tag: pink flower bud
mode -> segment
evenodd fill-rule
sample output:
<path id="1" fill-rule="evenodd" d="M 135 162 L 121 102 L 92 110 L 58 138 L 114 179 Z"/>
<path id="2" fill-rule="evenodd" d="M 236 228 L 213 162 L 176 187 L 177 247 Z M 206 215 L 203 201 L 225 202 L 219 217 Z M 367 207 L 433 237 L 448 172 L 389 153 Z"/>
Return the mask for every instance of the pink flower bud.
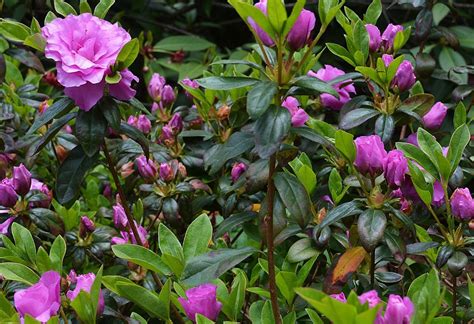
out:
<path id="1" fill-rule="evenodd" d="M 159 175 L 162 181 L 168 182 L 172 181 L 174 178 L 174 174 L 172 169 L 169 163 L 162 163 L 160 164 Z"/>
<path id="2" fill-rule="evenodd" d="M 248 22 L 256 34 L 257 36 L 265 45 L 270 47 L 274 45 L 274 42 L 270 36 L 251 18 L 248 18 Z M 267 16 L 267 4 L 266 0 L 260 0 L 260 2 L 256 3 L 254 6 Z"/>
<path id="3" fill-rule="evenodd" d="M 144 155 L 140 155 L 135 161 L 139 172 L 142 177 L 148 180 L 152 180 L 156 178 L 157 174 L 157 169 L 156 165 L 151 159 L 147 159 Z"/>
<path id="4" fill-rule="evenodd" d="M 376 290 L 372 290 L 361 294 L 358 298 L 359 302 L 363 305 L 363 304 L 368 303 L 369 307 L 372 308 L 373 308 L 383 301 L 380 299 Z"/>
<path id="5" fill-rule="evenodd" d="M 443 103 L 439 102 L 436 102 L 432 107 L 423 117 L 422 120 L 425 127 L 431 129 L 436 129 L 440 128 L 447 114 L 448 109 Z"/>
<path id="6" fill-rule="evenodd" d="M 196 314 L 200 314 L 209 319 L 215 321 L 221 311 L 222 305 L 216 298 L 217 286 L 210 284 L 204 284 L 190 289 L 186 291 L 186 298 L 179 297 L 178 300 L 183 307 L 187 316 L 191 321 L 195 322 L 196 318 Z"/>
<path id="7" fill-rule="evenodd" d="M 394 60 L 393 55 L 388 54 L 384 54 L 382 55 L 382 59 L 383 61 L 385 66 L 388 67 L 393 61 Z"/>
<path id="8" fill-rule="evenodd" d="M 331 294 L 330 297 L 341 302 L 346 303 L 347 301 L 345 294 L 342 292 L 338 294 Z"/>
<path id="9" fill-rule="evenodd" d="M 147 117 L 146 115 L 142 114 L 138 116 L 137 123 L 137 128 L 143 132 L 144 134 L 148 134 L 151 130 L 151 122 Z"/>
<path id="10" fill-rule="evenodd" d="M 461 221 L 470 221 L 474 219 L 474 201 L 471 195 L 469 188 L 457 188 L 451 196 L 450 202 L 453 215 Z"/>
<path id="11" fill-rule="evenodd" d="M 403 31 L 403 26 L 399 25 L 397 25 L 389 24 L 386 28 L 381 37 L 382 41 L 382 43 L 386 51 L 390 51 L 392 49 L 394 41 L 395 38 L 397 33 Z"/>
<path id="12" fill-rule="evenodd" d="M 0 206 L 1 206 L 9 208 L 13 207 L 16 203 L 18 199 L 17 193 L 15 191 L 12 185 L 12 183 L 11 179 L 5 179 L 0 182 Z"/>
<path id="13" fill-rule="evenodd" d="M 76 278 L 76 282 L 74 290 L 69 290 L 66 294 L 67 297 L 72 303 L 82 290 L 86 292 L 90 293 L 93 284 L 95 280 L 95 273 L 87 273 L 89 274 L 78 275 Z M 97 310 L 97 314 L 102 314 L 105 306 L 103 293 L 100 289 L 98 306 Z"/>
<path id="14" fill-rule="evenodd" d="M 282 104 L 282 106 L 286 108 L 290 113 L 291 114 L 291 118 L 292 126 L 296 127 L 300 127 L 304 125 L 309 118 L 308 114 L 304 111 L 304 109 L 299 108 L 299 103 L 297 99 L 293 97 L 290 96 L 286 98 Z"/>
<path id="15" fill-rule="evenodd" d="M 19 195 L 23 196 L 27 194 L 29 192 L 31 184 L 31 174 L 27 168 L 22 164 L 19 165 L 21 166 L 15 167 L 13 169 L 13 186 L 15 190 Z"/>
<path id="16" fill-rule="evenodd" d="M 387 182 L 390 186 L 401 186 L 401 185 L 405 178 L 405 176 L 408 172 L 408 162 L 404 155 L 402 151 L 396 150 L 391 150 L 387 155 L 384 161 L 383 166 L 384 175 Z"/>
<path id="17" fill-rule="evenodd" d="M 96 227 L 95 226 L 94 222 L 88 217 L 86 216 L 82 216 L 81 219 L 81 225 L 85 230 L 86 231 L 90 233 L 94 231 Z"/>
<path id="18" fill-rule="evenodd" d="M 181 116 L 179 113 L 175 113 L 172 117 L 168 124 L 168 126 L 172 129 L 174 134 L 176 135 L 177 134 L 183 129 L 183 121 Z"/>
<path id="19" fill-rule="evenodd" d="M 314 13 L 308 10 L 303 9 L 300 14 L 295 23 L 290 31 L 287 36 L 287 41 L 291 49 L 295 51 L 303 47 L 307 42 L 311 34 L 311 33 L 315 26 L 316 20 Z"/>
<path id="20" fill-rule="evenodd" d="M 240 162 L 234 164 L 231 171 L 231 177 L 233 182 L 236 182 L 240 177 L 247 169 L 249 167 L 244 163 Z"/>
<path id="21" fill-rule="evenodd" d="M 383 164 L 387 154 L 385 150 L 384 145 L 381 139 L 378 135 L 373 135 L 369 136 L 361 136 L 355 139 L 356 151 L 356 158 L 354 164 L 359 171 L 364 174 L 369 174 L 373 177 L 380 174 L 383 168 Z"/>
<path id="22" fill-rule="evenodd" d="M 124 209 L 121 204 L 118 204 L 113 206 L 113 218 L 114 226 L 118 229 L 124 229 L 127 227 L 128 223 L 127 217 Z"/>
<path id="23" fill-rule="evenodd" d="M 368 33 L 369 37 L 369 47 L 370 51 L 375 52 L 377 52 L 379 48 L 382 41 L 380 30 L 379 31 L 378 27 L 372 24 L 366 24 L 365 27 Z"/>
<path id="24" fill-rule="evenodd" d="M 165 86 L 166 82 L 165 78 L 160 75 L 161 74 L 155 73 L 154 73 L 151 78 L 147 88 L 149 94 L 151 98 L 155 101 L 160 101 L 161 99 L 163 88 Z"/>
<path id="25" fill-rule="evenodd" d="M 169 105 L 175 101 L 175 93 L 173 88 L 169 85 L 165 85 L 163 88 L 161 99 L 161 101 L 165 107 Z"/>
<path id="26" fill-rule="evenodd" d="M 410 61 L 404 60 L 398 68 L 394 78 L 392 81 L 392 87 L 398 87 L 398 90 L 401 92 L 408 90 L 414 85 L 416 81 L 416 77 L 415 75 L 413 66 Z"/>
<path id="27" fill-rule="evenodd" d="M 411 319 L 414 314 L 414 305 L 408 297 L 403 297 L 396 295 L 390 294 L 388 300 L 382 323 L 387 324 L 403 324 L 410 323 Z"/>

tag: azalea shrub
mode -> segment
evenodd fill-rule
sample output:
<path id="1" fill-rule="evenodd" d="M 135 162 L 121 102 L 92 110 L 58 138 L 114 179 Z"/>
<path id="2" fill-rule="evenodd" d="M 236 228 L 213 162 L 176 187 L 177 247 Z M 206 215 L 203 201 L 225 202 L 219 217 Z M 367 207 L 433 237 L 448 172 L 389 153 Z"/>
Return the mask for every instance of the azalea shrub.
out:
<path id="1" fill-rule="evenodd" d="M 406 324 L 411 323 L 467 323 L 474 320 L 474 285 L 472 281 L 474 250 L 474 201 L 471 193 L 474 164 L 471 58 L 451 43 L 437 43 L 436 32 L 459 38 L 461 48 L 473 48 L 465 37 L 468 26 L 443 26 L 446 17 L 456 18 L 451 2 L 412 3 L 418 11 L 415 19 L 401 23 L 380 18 L 390 7 L 378 0 L 356 10 L 342 0 L 319 0 L 317 6 L 302 0 L 227 1 L 253 39 L 232 51 L 199 36 L 171 35 L 164 37 L 120 22 L 120 15 L 112 15 L 114 0 L 74 1 L 54 0 L 44 19 L 19 20 L 4 18 L 0 19 L 0 234 L 0 317 L 2 323 L 342 323 Z"/>

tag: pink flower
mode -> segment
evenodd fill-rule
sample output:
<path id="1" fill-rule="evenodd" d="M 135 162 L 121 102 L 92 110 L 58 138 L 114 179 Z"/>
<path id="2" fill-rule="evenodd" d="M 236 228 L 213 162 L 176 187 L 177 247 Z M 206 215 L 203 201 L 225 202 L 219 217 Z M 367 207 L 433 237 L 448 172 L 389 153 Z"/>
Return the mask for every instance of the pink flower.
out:
<path id="1" fill-rule="evenodd" d="M 378 305 L 381 301 L 376 290 L 372 290 L 361 294 L 358 298 L 359 302 L 363 305 L 363 304 L 368 303 L 369 307 L 372 308 Z"/>
<path id="2" fill-rule="evenodd" d="M 377 324 L 410 324 L 411 320 L 415 310 L 413 304 L 409 298 L 391 294 L 389 297 L 384 315 L 380 318 L 377 319 Z"/>
<path id="3" fill-rule="evenodd" d="M 410 134 L 406 139 L 406 142 L 416 146 L 418 146 L 417 134 L 415 133 Z"/>
<path id="4" fill-rule="evenodd" d="M 43 274 L 40 279 L 39 282 L 26 289 L 16 291 L 14 295 L 14 304 L 21 318 L 23 319 L 25 315 L 29 315 L 42 323 L 46 323 L 50 318 L 58 313 L 60 306 L 60 283 L 61 277 L 56 271 L 48 271 Z"/>
<path id="5" fill-rule="evenodd" d="M 410 61 L 404 60 L 398 68 L 391 85 L 393 87 L 397 87 L 400 92 L 406 91 L 410 89 L 414 85 L 416 81 L 416 77 L 414 72 L 414 68 Z"/>
<path id="6" fill-rule="evenodd" d="M 240 177 L 247 169 L 249 167 L 244 163 L 240 162 L 234 164 L 231 171 L 231 177 L 233 182 L 236 182 Z"/>
<path id="7" fill-rule="evenodd" d="M 338 294 L 331 294 L 330 297 L 341 302 L 346 303 L 347 301 L 345 294 L 342 292 Z"/>
<path id="8" fill-rule="evenodd" d="M 18 199 L 17 193 L 15 192 L 11 179 L 3 179 L 0 183 L 0 206 L 6 207 L 8 208 L 13 207 L 16 203 Z"/>
<path id="9" fill-rule="evenodd" d="M 90 293 L 93 284 L 95 280 L 95 275 L 96 274 L 92 273 L 85 274 L 76 276 L 76 281 L 74 290 L 70 290 L 65 294 L 69 300 L 74 301 L 81 291 L 86 291 L 84 292 Z M 103 293 L 101 289 L 99 295 L 99 299 L 97 311 L 97 314 L 102 314 L 105 306 Z"/>
<path id="10" fill-rule="evenodd" d="M 178 300 L 183 307 L 187 316 L 191 321 L 195 322 L 196 318 L 196 314 L 200 314 L 211 320 L 215 321 L 220 313 L 223 304 L 216 300 L 216 296 L 217 286 L 210 284 L 204 284 L 190 289 L 186 290 L 186 295 L 187 299 L 180 297 L 179 296 Z"/>
<path id="11" fill-rule="evenodd" d="M 112 245 L 117 244 L 129 244 L 127 243 L 137 244 L 137 241 L 131 229 L 127 232 L 128 231 L 121 231 L 120 233 L 121 237 L 114 237 L 110 240 Z M 147 247 L 148 245 L 147 237 L 148 233 L 146 229 L 135 221 L 134 222 L 134 223 L 137 229 L 139 237 L 144 246 Z"/>
<path id="12" fill-rule="evenodd" d="M 311 34 L 311 33 L 315 26 L 316 20 L 314 13 L 308 10 L 303 9 L 297 19 L 295 23 L 290 31 L 287 36 L 287 41 L 291 49 L 296 51 L 304 46 L 307 42 Z"/>
<path id="13" fill-rule="evenodd" d="M 153 160 L 147 158 L 143 155 L 140 155 L 135 161 L 139 172 L 142 177 L 146 179 L 151 180 L 155 179 L 157 175 L 157 167 Z"/>
<path id="14" fill-rule="evenodd" d="M 394 41 L 395 38 L 397 33 L 402 31 L 404 30 L 403 26 L 399 25 L 397 25 L 389 24 L 386 28 L 381 37 L 384 48 L 388 51 L 392 49 Z"/>
<path id="15" fill-rule="evenodd" d="M 153 73 L 153 74 L 148 85 L 147 89 L 150 96 L 154 101 L 160 101 L 163 89 L 164 85 L 165 86 L 166 82 L 165 78 L 158 73 Z"/>
<path id="16" fill-rule="evenodd" d="M 375 52 L 377 52 L 380 46 L 382 40 L 380 31 L 377 26 L 376 26 L 372 24 L 366 24 L 365 27 L 368 33 L 369 37 L 369 47 L 370 51 Z"/>
<path id="17" fill-rule="evenodd" d="M 57 77 L 59 83 L 65 87 L 65 94 L 72 98 L 81 109 L 88 111 L 103 97 L 105 85 L 105 77 L 110 71 L 110 67 L 114 64 L 121 49 L 131 38 L 127 32 L 117 24 L 113 24 L 87 13 L 76 15 L 69 15 L 64 18 L 56 18 L 42 28 L 42 36 L 46 39 L 45 56 L 56 61 Z M 130 88 L 132 80 L 138 81 L 137 77 L 127 70 L 121 72 L 122 80 L 117 84 L 109 86 L 110 94 L 121 100 L 127 100 L 135 95 L 135 90 Z"/>
<path id="18" fill-rule="evenodd" d="M 112 207 L 113 209 L 113 218 L 114 226 L 119 229 L 124 229 L 127 227 L 128 223 L 127 217 L 124 209 L 121 204 L 117 204 Z"/>
<path id="19" fill-rule="evenodd" d="M 450 202 L 453 215 L 462 221 L 470 221 L 474 219 L 474 201 L 471 195 L 469 188 L 457 188 L 451 196 Z"/>
<path id="20" fill-rule="evenodd" d="M 169 163 L 162 163 L 160 164 L 159 173 L 160 179 L 166 182 L 168 182 L 172 181 L 174 177 L 174 173 Z"/>
<path id="21" fill-rule="evenodd" d="M 432 107 L 422 118 L 423 124 L 426 128 L 432 129 L 436 129 L 440 128 L 447 114 L 448 108 L 443 103 L 439 102 L 436 102 Z"/>
<path id="22" fill-rule="evenodd" d="M 176 97 L 175 94 L 174 89 L 169 85 L 165 85 L 163 88 L 161 97 L 161 101 L 163 104 L 163 105 L 167 106 L 174 102 Z"/>
<path id="23" fill-rule="evenodd" d="M 11 224 L 12 224 L 15 219 L 15 217 L 10 217 L 8 218 L 0 224 L 0 234 L 6 235 L 7 234 L 8 234 L 9 229 Z"/>
<path id="24" fill-rule="evenodd" d="M 337 92 L 339 94 L 339 98 L 337 98 L 332 95 L 325 93 L 326 94 L 321 94 L 320 99 L 323 106 L 335 110 L 340 110 L 343 105 L 351 99 L 350 93 L 356 93 L 355 88 L 351 82 L 353 81 L 349 79 L 343 82 L 340 82 L 332 86 Z M 320 69 L 316 72 L 310 71 L 308 72 L 308 76 L 315 77 L 323 81 L 329 82 L 330 81 L 345 74 L 345 72 L 341 70 L 330 65 L 325 65 L 325 67 Z"/>
<path id="25" fill-rule="evenodd" d="M 382 59 L 383 61 L 385 66 L 388 67 L 393 61 L 394 60 L 393 55 L 388 54 L 384 54 L 382 55 Z"/>
<path id="26" fill-rule="evenodd" d="M 359 171 L 364 174 L 369 174 L 373 176 L 380 174 L 383 169 L 383 164 L 386 158 L 387 154 L 385 150 L 384 145 L 381 139 L 378 135 L 372 135 L 370 136 L 361 136 L 355 139 L 356 151 L 356 158 L 354 164 Z"/>
<path id="27" fill-rule="evenodd" d="M 389 185 L 394 186 L 401 186 L 401 185 L 405 178 L 405 176 L 408 172 L 408 162 L 404 155 L 402 151 L 397 150 L 393 150 L 388 153 L 383 164 L 384 175 L 386 180 Z"/>
<path id="28" fill-rule="evenodd" d="M 257 36 L 265 45 L 270 47 L 274 45 L 274 42 L 270 36 L 251 18 L 248 18 L 248 22 L 256 34 Z M 265 0 L 261 0 L 253 6 L 259 9 L 259 10 L 266 15 L 267 15 L 267 1 Z"/>
<path id="29" fill-rule="evenodd" d="M 51 203 L 52 197 L 53 195 L 51 191 L 48 187 L 47 185 L 36 179 L 32 179 L 31 181 L 31 185 L 30 190 L 35 190 L 40 192 L 44 194 L 45 198 L 39 201 L 31 202 L 29 204 L 33 207 L 48 208 Z"/>
<path id="30" fill-rule="evenodd" d="M 299 108 L 299 103 L 297 99 L 291 96 L 288 96 L 281 105 L 284 107 L 290 112 L 292 125 L 295 127 L 300 127 L 304 125 L 309 118 L 308 114 L 304 111 L 304 109 Z"/>
<path id="31" fill-rule="evenodd" d="M 148 134 L 151 130 L 152 124 L 151 126 L 151 121 L 148 119 L 146 115 L 142 114 L 137 117 L 132 115 L 128 117 L 127 121 L 127 125 L 128 124 L 138 129 L 144 133 L 144 134 Z"/>

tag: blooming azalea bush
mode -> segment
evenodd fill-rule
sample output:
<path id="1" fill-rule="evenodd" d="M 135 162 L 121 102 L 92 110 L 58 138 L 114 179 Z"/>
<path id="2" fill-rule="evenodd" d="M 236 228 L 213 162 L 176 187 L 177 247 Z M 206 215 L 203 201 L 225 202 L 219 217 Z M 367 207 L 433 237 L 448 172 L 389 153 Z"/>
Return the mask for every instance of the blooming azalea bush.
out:
<path id="1" fill-rule="evenodd" d="M 254 42 L 233 52 L 218 52 L 209 42 L 199 37 L 173 36 L 151 47 L 152 36 L 134 35 L 108 13 L 114 1 L 102 0 L 93 8 L 81 0 L 78 7 L 61 0 L 55 0 L 42 25 L 35 17 L 29 26 L 11 19 L 0 19 L 1 40 L 0 71 L 2 108 L 0 118 L 0 229 L 1 321 L 11 323 L 184 322 L 321 323 L 466 323 L 474 319 L 474 286 L 471 281 L 474 240 L 474 202 L 471 192 L 473 162 L 471 92 L 464 89 L 463 96 L 441 97 L 430 88 L 420 57 L 428 53 L 407 50 L 412 39 L 425 41 L 434 15 L 440 24 L 440 7 L 424 8 L 412 24 L 381 23 L 382 1 L 375 0 L 360 13 L 338 0 L 320 0 L 316 9 L 302 0 L 285 4 L 282 0 L 228 1 L 254 38 Z M 156 67 L 168 53 L 178 77 L 166 77 Z M 189 49 L 189 60 L 204 59 L 197 72 L 190 71 L 184 48 Z M 332 30 L 344 35 L 342 42 L 323 41 Z M 470 66 L 450 72 L 468 75 Z M 445 77 L 448 82 L 464 81 Z"/>

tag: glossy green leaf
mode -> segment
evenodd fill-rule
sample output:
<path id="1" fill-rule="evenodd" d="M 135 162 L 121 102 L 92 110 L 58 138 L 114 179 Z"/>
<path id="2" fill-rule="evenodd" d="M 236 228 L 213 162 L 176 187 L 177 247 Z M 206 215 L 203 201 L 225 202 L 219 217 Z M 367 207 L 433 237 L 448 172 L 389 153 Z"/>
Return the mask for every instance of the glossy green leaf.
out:
<path id="1" fill-rule="evenodd" d="M 207 77 L 195 80 L 199 83 L 199 85 L 207 89 L 218 90 L 228 90 L 240 88 L 254 85 L 260 81 L 257 79 L 246 77 Z"/>
<path id="2" fill-rule="evenodd" d="M 48 108 L 44 113 L 37 115 L 33 124 L 29 129 L 27 133 L 29 135 L 33 133 L 41 127 L 46 124 L 53 120 L 54 118 L 58 118 L 68 113 L 72 109 L 74 108 L 74 104 L 72 100 L 68 97 L 64 97 L 57 100 L 50 106 Z"/>
<path id="3" fill-rule="evenodd" d="M 132 244 L 123 244 L 119 245 L 113 245 L 112 250 L 117 257 L 130 261 L 136 264 L 141 266 L 146 269 L 153 271 L 162 275 L 171 275 L 171 271 L 161 259 L 160 256 L 155 253 L 151 250 L 141 246 Z"/>
<path id="4" fill-rule="evenodd" d="M 79 110 L 76 119 L 75 130 L 75 134 L 79 141 L 86 155 L 90 157 L 94 156 L 98 152 L 106 134 L 107 128 L 107 123 L 101 111 L 98 107 L 96 107 L 89 111 Z"/>
<path id="5" fill-rule="evenodd" d="M 287 135 L 289 131 L 291 123 L 291 116 L 287 109 L 277 106 L 272 105 L 256 122 L 254 126 L 256 149 L 257 152 L 262 159 L 268 158 L 278 150 L 283 140 Z"/>
<path id="6" fill-rule="evenodd" d="M 39 280 L 39 276 L 29 268 L 22 264 L 10 262 L 0 263 L 0 274 L 7 280 L 19 281 L 28 285 L 33 285 Z"/>
<path id="7" fill-rule="evenodd" d="M 185 235 L 183 244 L 184 258 L 186 261 L 193 257 L 200 255 L 204 253 L 208 250 L 208 246 L 212 239 L 212 232 L 213 230 L 212 225 L 207 214 L 202 214 L 193 221 L 188 227 Z"/>
<path id="8" fill-rule="evenodd" d="M 252 87 L 252 89 L 248 92 L 247 97 L 247 111 L 249 115 L 252 119 L 256 119 L 266 112 L 278 90 L 277 84 L 272 81 L 261 81 Z"/>
<path id="9" fill-rule="evenodd" d="M 102 19 L 104 19 L 108 12 L 115 2 L 115 0 L 100 0 L 98 4 L 96 6 L 94 10 L 94 16 L 96 16 Z"/>
<path id="10" fill-rule="evenodd" d="M 371 209 L 367 209 L 359 215 L 357 224 L 359 237 L 361 241 L 363 247 L 368 251 L 374 250 L 383 237 L 384 233 L 387 223 L 387 219 L 384 213 L 380 210 Z"/>

